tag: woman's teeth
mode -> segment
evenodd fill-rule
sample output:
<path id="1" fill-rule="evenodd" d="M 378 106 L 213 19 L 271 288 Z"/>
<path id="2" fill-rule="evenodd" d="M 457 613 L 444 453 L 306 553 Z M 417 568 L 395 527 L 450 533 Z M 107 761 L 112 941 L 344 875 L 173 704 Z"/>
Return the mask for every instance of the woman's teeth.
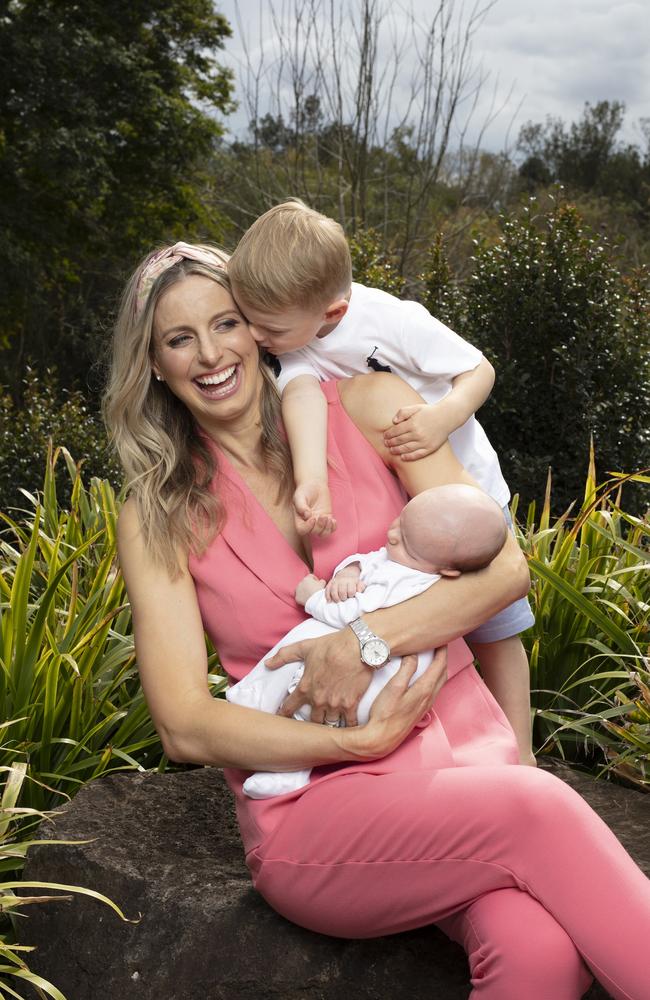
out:
<path id="1" fill-rule="evenodd" d="M 230 367 L 212 375 L 198 377 L 194 380 L 203 392 L 212 396 L 217 396 L 225 394 L 232 388 L 237 376 L 237 366 L 234 365 Z"/>

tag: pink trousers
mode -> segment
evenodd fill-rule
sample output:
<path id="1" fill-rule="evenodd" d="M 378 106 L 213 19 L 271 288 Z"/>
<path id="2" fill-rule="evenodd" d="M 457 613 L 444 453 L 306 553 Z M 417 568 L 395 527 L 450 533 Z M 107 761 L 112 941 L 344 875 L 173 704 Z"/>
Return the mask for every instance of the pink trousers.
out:
<path id="1" fill-rule="evenodd" d="M 359 938 L 385 935 L 435 923 L 464 946 L 469 958 L 474 1000 L 578 1000 L 588 988 L 593 974 L 615 998 L 623 1000 L 650 1000 L 650 883 L 608 828 L 578 794 L 560 780 L 544 771 L 518 766 L 467 766 L 427 771 L 341 775 L 313 786 L 291 807 L 290 820 L 279 824 L 254 861 L 255 886 L 276 910 L 298 924 L 329 935 Z"/>

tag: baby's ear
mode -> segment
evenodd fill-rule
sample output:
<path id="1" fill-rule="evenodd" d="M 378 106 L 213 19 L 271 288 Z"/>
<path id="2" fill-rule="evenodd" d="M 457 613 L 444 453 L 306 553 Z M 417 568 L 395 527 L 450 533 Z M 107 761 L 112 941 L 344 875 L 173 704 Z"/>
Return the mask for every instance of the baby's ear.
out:
<path id="1" fill-rule="evenodd" d="M 460 570 L 450 569 L 439 569 L 438 572 L 440 576 L 447 577 L 457 577 L 461 575 Z"/>

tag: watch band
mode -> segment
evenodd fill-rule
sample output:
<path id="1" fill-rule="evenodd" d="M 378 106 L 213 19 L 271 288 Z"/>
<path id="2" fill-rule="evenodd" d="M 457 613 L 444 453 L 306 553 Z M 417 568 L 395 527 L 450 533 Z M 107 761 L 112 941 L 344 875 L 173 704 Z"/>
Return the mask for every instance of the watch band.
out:
<path id="1" fill-rule="evenodd" d="M 360 655 L 362 662 L 374 669 L 380 669 L 390 659 L 390 648 L 387 642 L 372 631 L 360 617 L 349 623 L 360 644 Z"/>
<path id="2" fill-rule="evenodd" d="M 351 628 L 361 644 L 370 639 L 379 638 L 360 617 L 349 623 Z"/>

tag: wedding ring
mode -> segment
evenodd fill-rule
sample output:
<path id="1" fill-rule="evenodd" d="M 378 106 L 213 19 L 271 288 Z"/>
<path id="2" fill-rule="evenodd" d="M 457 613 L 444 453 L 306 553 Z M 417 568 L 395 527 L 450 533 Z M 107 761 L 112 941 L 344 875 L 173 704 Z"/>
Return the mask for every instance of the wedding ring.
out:
<path id="1" fill-rule="evenodd" d="M 326 726 L 332 728 L 337 728 L 341 727 L 342 721 L 340 717 L 335 720 L 329 720 L 326 718 L 324 718 L 323 723 Z"/>

